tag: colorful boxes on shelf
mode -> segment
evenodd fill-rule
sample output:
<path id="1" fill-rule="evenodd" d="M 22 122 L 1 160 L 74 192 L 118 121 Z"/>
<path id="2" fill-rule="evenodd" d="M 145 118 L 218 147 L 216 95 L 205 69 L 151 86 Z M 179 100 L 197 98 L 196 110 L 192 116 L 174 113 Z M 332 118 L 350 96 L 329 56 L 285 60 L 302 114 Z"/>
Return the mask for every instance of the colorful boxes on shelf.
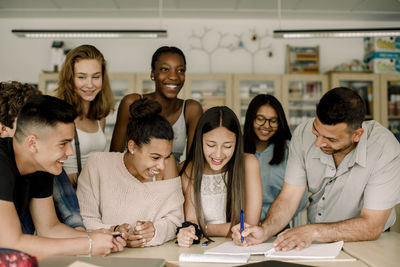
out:
<path id="1" fill-rule="evenodd" d="M 319 46 L 305 47 L 295 47 L 287 45 L 286 60 L 286 72 L 288 73 L 317 74 L 319 73 Z"/>
<path id="2" fill-rule="evenodd" d="M 369 69 L 375 73 L 400 73 L 400 37 L 373 37 L 369 38 L 364 38 L 364 62 L 368 64 Z"/>

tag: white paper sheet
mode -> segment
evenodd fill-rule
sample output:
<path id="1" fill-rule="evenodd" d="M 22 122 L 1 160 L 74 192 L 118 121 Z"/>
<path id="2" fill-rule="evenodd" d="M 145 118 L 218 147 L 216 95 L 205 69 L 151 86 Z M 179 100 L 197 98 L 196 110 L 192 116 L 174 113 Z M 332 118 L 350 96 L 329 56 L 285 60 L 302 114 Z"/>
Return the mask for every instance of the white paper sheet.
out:
<path id="1" fill-rule="evenodd" d="M 238 246 L 231 242 L 226 242 L 214 248 L 205 251 L 204 254 L 229 255 L 244 255 L 259 254 L 263 254 L 267 257 L 276 258 L 295 258 L 318 259 L 328 259 L 337 257 L 343 245 L 343 241 L 333 243 L 313 244 L 309 247 L 298 251 L 294 249 L 286 252 L 276 252 L 273 248 L 272 243 L 263 243 L 258 245 L 245 247 Z"/>
<path id="2" fill-rule="evenodd" d="M 249 259 L 250 255 L 221 255 L 205 254 L 183 253 L 181 253 L 179 257 L 179 262 L 203 262 L 224 263 L 247 263 Z"/>
<path id="3" fill-rule="evenodd" d="M 85 262 L 81 261 L 76 261 L 67 266 L 70 267 L 100 267 L 100 266 Z"/>

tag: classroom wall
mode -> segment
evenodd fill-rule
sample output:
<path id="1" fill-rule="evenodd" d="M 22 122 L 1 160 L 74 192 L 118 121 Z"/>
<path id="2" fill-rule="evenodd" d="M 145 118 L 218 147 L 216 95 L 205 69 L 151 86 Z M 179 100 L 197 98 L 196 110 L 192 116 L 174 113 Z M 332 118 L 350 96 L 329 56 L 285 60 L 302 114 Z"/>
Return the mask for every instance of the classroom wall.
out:
<path id="1" fill-rule="evenodd" d="M 253 20 L 247 19 L 233 20 L 211 19 L 204 20 L 194 19 L 116 19 L 48 18 L 44 19 L 16 18 L 0 18 L 0 77 L 0 81 L 13 80 L 36 83 L 40 72 L 51 69 L 50 59 L 52 39 L 33 39 L 19 38 L 11 33 L 12 29 L 142 29 L 168 29 L 168 38 L 152 39 L 64 39 L 67 48 L 71 48 L 84 43 L 89 43 L 94 45 L 102 51 L 109 63 L 109 72 L 149 72 L 151 55 L 161 45 L 174 45 L 180 47 L 187 56 L 187 62 L 188 72 L 205 73 L 285 73 L 285 44 L 296 46 L 320 45 L 320 72 L 325 72 L 337 65 L 355 59 L 363 59 L 363 43 L 361 38 L 284 40 L 272 38 L 272 31 L 279 28 L 277 20 Z M 281 22 L 281 29 L 383 27 L 398 27 L 400 19 L 395 22 L 357 21 L 333 21 L 285 20 Z M 261 49 L 253 58 L 243 48 L 239 48 L 238 36 L 242 36 L 243 45 L 253 51 L 257 50 L 258 42 L 251 41 L 252 31 L 262 38 L 260 45 L 269 49 Z M 190 47 L 200 45 L 200 40 L 190 36 L 201 36 L 205 30 L 209 31 L 201 40 L 206 50 L 210 51 L 214 49 L 214 53 L 210 54 L 211 62 L 208 54 L 203 51 L 195 50 Z M 218 46 L 218 41 L 220 36 L 224 37 Z M 267 55 L 271 49 L 272 57 Z"/>

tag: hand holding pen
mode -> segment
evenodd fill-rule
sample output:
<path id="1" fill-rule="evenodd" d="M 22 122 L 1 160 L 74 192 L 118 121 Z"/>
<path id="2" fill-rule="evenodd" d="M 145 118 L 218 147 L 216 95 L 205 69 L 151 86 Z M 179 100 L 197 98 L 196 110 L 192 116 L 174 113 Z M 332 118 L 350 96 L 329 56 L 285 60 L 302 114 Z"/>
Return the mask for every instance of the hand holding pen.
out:
<path id="1" fill-rule="evenodd" d="M 247 246 L 259 244 L 266 240 L 267 239 L 265 236 L 264 229 L 260 226 L 251 225 L 244 222 L 242 227 L 240 223 L 232 227 L 231 232 L 232 230 L 232 238 L 235 244 L 241 246 Z"/>

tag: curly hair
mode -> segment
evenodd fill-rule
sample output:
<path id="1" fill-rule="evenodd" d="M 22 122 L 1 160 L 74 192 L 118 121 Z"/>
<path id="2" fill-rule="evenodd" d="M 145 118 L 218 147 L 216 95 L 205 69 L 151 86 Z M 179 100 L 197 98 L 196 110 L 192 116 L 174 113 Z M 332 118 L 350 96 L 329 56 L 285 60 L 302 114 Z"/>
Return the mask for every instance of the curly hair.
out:
<path id="1" fill-rule="evenodd" d="M 9 82 L 0 82 L 0 122 L 4 125 L 12 129 L 14 121 L 22 107 L 32 95 L 40 95 L 41 93 L 38 89 L 27 83 L 22 83 L 15 81 Z"/>
<path id="2" fill-rule="evenodd" d="M 101 64 L 102 72 L 102 88 L 90 105 L 88 113 L 86 117 L 93 120 L 99 120 L 106 117 L 114 108 L 114 100 L 107 71 L 105 59 L 101 52 L 95 47 L 91 45 L 82 45 L 73 49 L 67 53 L 65 61 L 59 74 L 59 82 L 57 90 L 56 88 L 57 97 L 65 101 L 73 106 L 80 117 L 84 116 L 83 104 L 79 95 L 75 93 L 74 76 L 74 67 L 76 62 L 87 59 L 95 59 Z"/>

